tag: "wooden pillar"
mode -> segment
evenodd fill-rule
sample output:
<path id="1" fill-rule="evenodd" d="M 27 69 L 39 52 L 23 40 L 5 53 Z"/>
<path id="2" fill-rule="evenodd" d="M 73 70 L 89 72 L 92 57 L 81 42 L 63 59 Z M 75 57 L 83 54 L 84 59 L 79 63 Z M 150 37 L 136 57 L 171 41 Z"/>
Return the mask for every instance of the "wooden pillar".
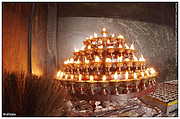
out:
<path id="1" fill-rule="evenodd" d="M 17 3 L 3 3 L 3 46 L 3 53 L 2 57 L 3 63 L 3 73 L 4 71 L 13 72 L 23 72 L 27 73 L 28 71 L 28 28 L 29 21 L 31 14 L 31 4 Z"/>

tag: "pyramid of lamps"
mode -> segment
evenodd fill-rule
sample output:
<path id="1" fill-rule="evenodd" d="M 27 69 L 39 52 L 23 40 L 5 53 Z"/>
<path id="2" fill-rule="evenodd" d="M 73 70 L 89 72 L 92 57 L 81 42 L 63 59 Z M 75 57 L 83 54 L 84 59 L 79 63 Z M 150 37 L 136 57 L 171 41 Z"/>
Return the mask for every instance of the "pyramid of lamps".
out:
<path id="1" fill-rule="evenodd" d="M 126 43 L 127 39 L 126 39 L 121 35 L 115 36 L 115 34 L 109 35 L 106 29 L 104 28 L 103 28 L 99 37 L 98 34 L 94 33 L 94 36 L 91 36 L 87 38 L 83 42 L 84 46 L 80 49 L 75 49 L 73 53 L 73 56 L 68 58 L 67 59 L 64 63 L 63 69 L 61 71 L 57 72 L 57 79 L 62 80 L 80 82 L 110 82 L 129 81 L 145 79 L 151 78 L 157 76 L 157 72 L 151 67 L 150 69 L 146 64 L 143 56 L 142 54 L 138 61 L 138 58 L 134 54 L 138 51 L 134 49 L 134 45 L 133 44 L 129 47 Z"/>

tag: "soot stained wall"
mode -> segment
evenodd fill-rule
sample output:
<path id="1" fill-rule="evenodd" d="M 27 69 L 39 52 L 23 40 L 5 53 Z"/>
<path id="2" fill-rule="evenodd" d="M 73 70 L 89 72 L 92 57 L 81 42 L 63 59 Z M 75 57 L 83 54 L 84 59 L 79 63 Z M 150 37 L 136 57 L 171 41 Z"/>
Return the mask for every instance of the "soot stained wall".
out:
<path id="1" fill-rule="evenodd" d="M 175 80 L 177 75 L 177 62 L 176 58 L 177 56 L 177 40 L 175 36 L 174 29 L 166 25 L 161 25 L 153 23 L 149 23 L 140 21 L 125 20 L 117 18 L 111 18 L 79 17 L 62 17 L 64 18 L 59 18 L 58 31 L 58 42 L 59 66 L 61 67 L 63 62 L 67 57 L 72 56 L 72 51 L 76 48 L 80 48 L 82 45 L 82 41 L 84 40 L 95 32 L 97 33 L 104 27 L 105 27 L 112 33 L 120 33 L 128 39 L 127 43 L 128 43 L 129 46 L 133 41 L 135 43 L 135 47 L 140 53 L 141 54 L 137 53 L 137 55 L 143 54 L 147 61 L 150 65 L 156 68 L 156 69 L 160 74 L 160 79 L 159 81 L 171 80 Z"/>

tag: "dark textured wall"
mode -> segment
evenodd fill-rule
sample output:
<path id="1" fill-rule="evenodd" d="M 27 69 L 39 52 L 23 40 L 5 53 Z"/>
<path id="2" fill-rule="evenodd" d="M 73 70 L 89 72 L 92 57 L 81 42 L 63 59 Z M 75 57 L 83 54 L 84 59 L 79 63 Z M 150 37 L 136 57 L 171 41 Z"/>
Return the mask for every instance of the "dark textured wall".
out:
<path id="1" fill-rule="evenodd" d="M 172 80 L 176 79 L 177 73 L 176 74 L 177 66 L 176 61 L 177 53 L 177 40 L 175 36 L 174 29 L 166 25 L 161 25 L 154 23 L 150 23 L 146 22 L 129 20 L 125 20 L 118 18 L 104 18 L 84 17 L 66 17 L 62 18 L 59 18 L 58 31 L 58 40 L 59 64 L 61 68 L 64 59 L 72 55 L 72 51 L 73 51 L 75 47 L 80 49 L 83 40 L 91 35 L 93 35 L 94 32 L 98 33 L 103 27 L 106 27 L 110 32 L 115 33 L 121 33 L 124 37 L 128 39 L 128 45 L 129 45 L 133 42 L 135 42 L 135 47 L 139 52 L 143 54 L 146 59 L 148 64 L 151 64 L 151 66 L 154 66 L 156 70 L 160 73 L 160 81 L 168 80 Z"/>

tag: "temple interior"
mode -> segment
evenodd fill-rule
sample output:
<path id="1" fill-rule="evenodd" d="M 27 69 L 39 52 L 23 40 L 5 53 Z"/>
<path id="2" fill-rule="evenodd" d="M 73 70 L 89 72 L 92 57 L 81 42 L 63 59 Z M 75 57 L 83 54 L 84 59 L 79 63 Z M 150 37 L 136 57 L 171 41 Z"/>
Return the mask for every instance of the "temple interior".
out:
<path id="1" fill-rule="evenodd" d="M 117 3 L 84 2 L 70 3 L 65 2 L 51 3 L 42 3 L 34 2 L 26 3 L 2 2 L 2 104 L 2 116 L 20 116 L 24 117 L 31 116 L 86 117 L 178 117 L 178 60 L 177 51 L 178 47 L 177 32 L 177 12 L 178 10 L 176 2 L 158 3 L 125 3 L 121 2 Z"/>

